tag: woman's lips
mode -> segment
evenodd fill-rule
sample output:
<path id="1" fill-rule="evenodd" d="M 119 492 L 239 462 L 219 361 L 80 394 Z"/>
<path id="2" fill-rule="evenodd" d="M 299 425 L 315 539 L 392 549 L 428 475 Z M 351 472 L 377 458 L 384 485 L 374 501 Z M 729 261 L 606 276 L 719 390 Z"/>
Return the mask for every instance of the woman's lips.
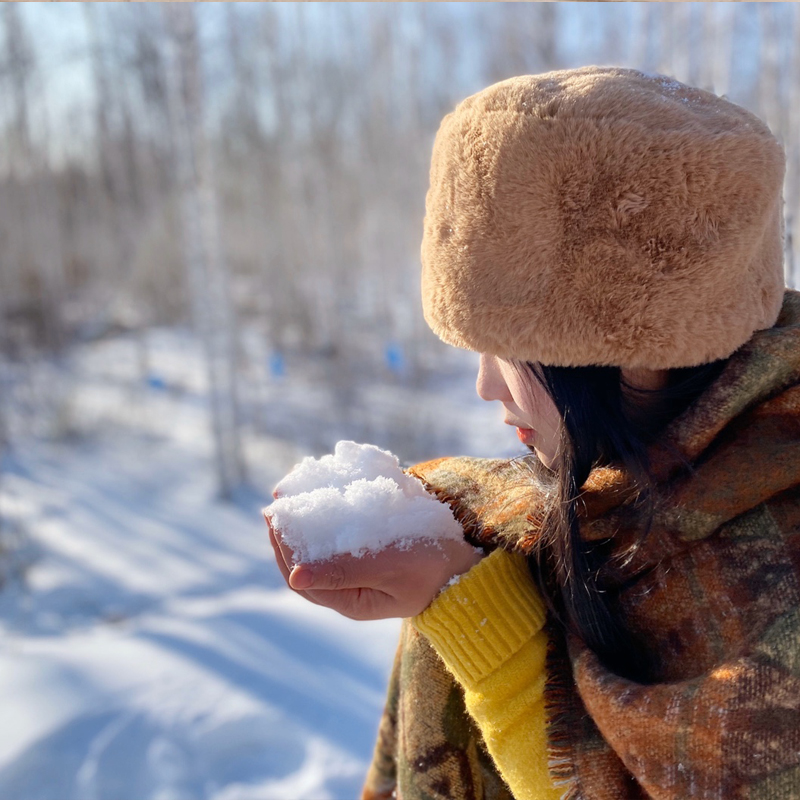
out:
<path id="1" fill-rule="evenodd" d="M 517 427 L 517 435 L 521 442 L 527 445 L 532 444 L 535 436 L 535 430 L 531 429 Z"/>

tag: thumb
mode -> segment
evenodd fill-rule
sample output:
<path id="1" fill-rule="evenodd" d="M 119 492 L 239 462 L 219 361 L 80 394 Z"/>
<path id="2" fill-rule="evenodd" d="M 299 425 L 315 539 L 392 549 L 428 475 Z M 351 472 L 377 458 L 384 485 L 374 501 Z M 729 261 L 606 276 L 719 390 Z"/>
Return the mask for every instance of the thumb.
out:
<path id="1" fill-rule="evenodd" d="M 363 566 L 363 559 L 348 557 L 310 564 L 301 564 L 294 567 L 289 577 L 289 584 L 293 589 L 300 590 L 312 589 L 317 590 L 339 590 L 351 588 L 363 588 L 369 585 L 370 571 Z"/>

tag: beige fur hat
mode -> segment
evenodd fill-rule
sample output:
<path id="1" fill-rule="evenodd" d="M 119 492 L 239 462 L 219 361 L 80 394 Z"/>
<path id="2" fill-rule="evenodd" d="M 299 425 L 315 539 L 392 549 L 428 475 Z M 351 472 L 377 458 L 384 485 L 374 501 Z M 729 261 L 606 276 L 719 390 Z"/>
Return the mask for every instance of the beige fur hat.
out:
<path id="1" fill-rule="evenodd" d="M 744 109 L 724 99 L 666 78 L 626 69 L 587 67 L 504 80 L 463 101 L 441 124 L 434 145 L 422 248 L 422 292 L 425 317 L 437 336 L 454 345 L 503 357 L 554 365 L 610 365 L 656 369 L 696 365 L 730 355 L 756 331 L 774 325 L 784 293 L 781 192 L 785 166 L 783 150 L 764 123 Z"/>

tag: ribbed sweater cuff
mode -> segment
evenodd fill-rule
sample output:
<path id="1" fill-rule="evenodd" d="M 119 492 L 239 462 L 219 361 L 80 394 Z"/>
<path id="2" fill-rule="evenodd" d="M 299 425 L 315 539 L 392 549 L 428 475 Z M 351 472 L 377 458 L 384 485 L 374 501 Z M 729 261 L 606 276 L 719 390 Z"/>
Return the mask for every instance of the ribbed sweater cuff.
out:
<path id="1" fill-rule="evenodd" d="M 481 561 L 457 582 L 443 591 L 424 612 L 413 618 L 414 625 L 431 643 L 459 682 L 469 689 L 496 670 L 509 658 L 517 652 L 543 627 L 546 613 L 544 604 L 529 575 L 525 559 L 521 556 L 497 550 Z"/>

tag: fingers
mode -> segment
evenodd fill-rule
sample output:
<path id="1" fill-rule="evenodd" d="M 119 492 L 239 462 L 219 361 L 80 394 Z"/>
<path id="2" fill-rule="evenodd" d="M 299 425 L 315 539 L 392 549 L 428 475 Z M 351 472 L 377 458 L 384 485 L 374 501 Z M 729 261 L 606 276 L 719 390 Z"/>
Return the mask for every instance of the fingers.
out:
<path id="1" fill-rule="evenodd" d="M 394 599 L 383 592 L 375 589 L 351 588 L 353 589 L 312 591 L 299 593 L 321 606 L 327 607 L 348 618 L 360 621 L 382 619 L 395 614 L 389 612 L 393 610 Z"/>
<path id="2" fill-rule="evenodd" d="M 380 551 L 359 556 L 349 554 L 336 556 L 325 561 L 296 565 L 291 571 L 291 587 L 300 590 L 329 591 L 340 591 L 350 589 L 368 589 L 385 588 L 387 582 L 392 582 L 400 575 L 406 575 L 418 571 L 421 559 L 427 563 L 440 561 L 447 556 L 437 545 L 421 541 L 414 549 L 402 548 L 392 546 Z"/>
<path id="3" fill-rule="evenodd" d="M 293 551 L 286 545 L 278 532 L 273 528 L 271 519 L 267 511 L 264 511 L 263 514 L 269 530 L 270 536 L 270 540 L 276 550 L 276 559 L 278 555 L 289 572 L 294 565 L 295 561 Z"/>
<path id="4" fill-rule="evenodd" d="M 290 573 L 289 584 L 293 589 L 300 591 L 308 589 L 314 585 L 315 579 L 314 573 L 311 568 L 305 565 L 296 565 Z"/>
<path id="5" fill-rule="evenodd" d="M 269 539 L 275 554 L 275 559 L 282 576 L 288 585 L 290 581 L 290 572 L 285 561 L 276 537 L 271 526 L 269 526 Z"/>
<path id="6" fill-rule="evenodd" d="M 293 566 L 293 554 L 291 550 L 285 546 L 273 528 L 269 515 L 264 511 L 264 518 L 267 524 L 268 528 L 269 539 L 274 551 L 275 559 L 282 576 L 290 588 L 297 588 L 292 586 L 290 579 Z"/>
<path id="7" fill-rule="evenodd" d="M 321 604 L 318 600 L 312 597 L 306 592 L 296 590 L 291 584 L 291 558 L 286 553 L 292 552 L 283 546 L 279 538 L 272 527 L 270 519 L 265 512 L 264 517 L 267 523 L 270 542 L 273 548 L 276 562 L 283 578 L 288 586 L 296 593 L 313 603 L 319 605 Z"/>
<path id="8" fill-rule="evenodd" d="M 374 559 L 369 556 L 358 557 L 346 555 L 332 558 L 328 561 L 297 565 L 291 573 L 292 587 L 298 589 L 312 589 L 316 591 L 331 591 L 354 590 L 371 587 L 375 583 L 376 575 L 374 564 Z"/>
<path id="9" fill-rule="evenodd" d="M 293 552 L 283 544 L 273 528 L 266 512 L 264 516 L 268 526 L 270 542 L 273 548 L 279 569 L 288 586 L 297 594 L 315 604 L 326 607 L 354 620 L 371 620 L 385 617 L 383 610 L 390 599 L 384 592 L 358 587 L 346 587 L 345 583 L 353 578 L 357 570 L 347 569 L 344 562 L 352 558 L 322 564 L 306 565 L 293 565 Z M 312 585 L 315 591 L 303 591 Z"/>

